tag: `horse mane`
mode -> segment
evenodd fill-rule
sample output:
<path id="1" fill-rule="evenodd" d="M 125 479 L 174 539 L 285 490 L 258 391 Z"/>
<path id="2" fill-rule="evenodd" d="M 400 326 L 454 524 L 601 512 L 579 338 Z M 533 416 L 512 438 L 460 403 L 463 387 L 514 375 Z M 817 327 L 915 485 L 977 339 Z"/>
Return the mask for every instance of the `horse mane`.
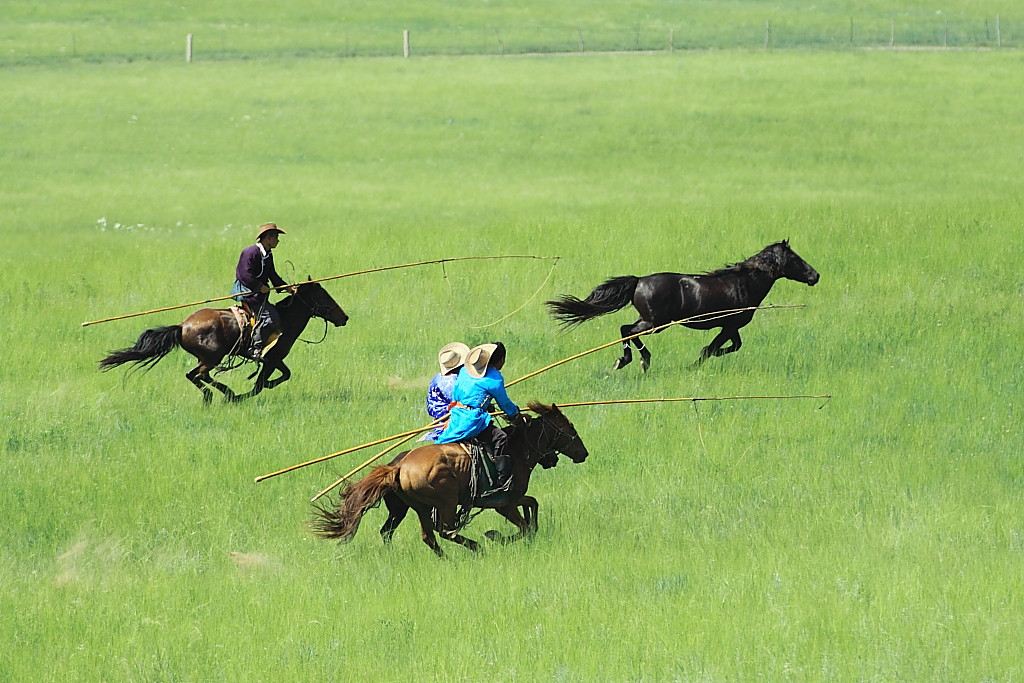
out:
<path id="1" fill-rule="evenodd" d="M 768 245 L 756 254 L 742 261 L 726 265 L 716 270 L 703 272 L 700 276 L 709 277 L 716 277 L 728 274 L 736 274 L 758 270 L 767 272 L 776 277 L 781 276 L 784 263 L 779 253 L 780 248 L 788 248 L 788 239 Z"/>
<path id="2" fill-rule="evenodd" d="M 533 400 L 528 403 L 528 409 L 537 414 L 538 418 L 544 415 L 555 412 L 559 412 L 557 406 L 553 404 L 549 405 L 538 402 L 540 401 Z"/>

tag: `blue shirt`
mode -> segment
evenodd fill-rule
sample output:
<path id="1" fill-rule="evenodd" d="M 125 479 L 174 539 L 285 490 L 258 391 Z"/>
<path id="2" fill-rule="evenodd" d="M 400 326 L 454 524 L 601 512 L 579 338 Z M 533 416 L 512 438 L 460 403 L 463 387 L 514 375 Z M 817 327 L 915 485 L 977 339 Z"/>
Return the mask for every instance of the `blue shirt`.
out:
<path id="1" fill-rule="evenodd" d="M 489 366 L 482 378 L 473 378 L 464 366 L 459 372 L 452 394 L 452 400 L 462 405 L 452 408 L 448 424 L 436 440 L 437 443 L 452 443 L 474 437 L 491 424 L 492 419 L 488 411 L 492 398 L 509 417 L 513 417 L 519 413 L 519 408 L 508 398 L 502 374 Z"/>
<path id="2" fill-rule="evenodd" d="M 457 378 L 455 374 L 444 374 L 438 373 L 432 380 L 429 386 L 426 399 L 426 411 L 433 420 L 444 417 L 448 414 L 453 390 Z M 445 424 L 441 424 L 424 435 L 420 440 L 436 440 L 444 428 Z"/>

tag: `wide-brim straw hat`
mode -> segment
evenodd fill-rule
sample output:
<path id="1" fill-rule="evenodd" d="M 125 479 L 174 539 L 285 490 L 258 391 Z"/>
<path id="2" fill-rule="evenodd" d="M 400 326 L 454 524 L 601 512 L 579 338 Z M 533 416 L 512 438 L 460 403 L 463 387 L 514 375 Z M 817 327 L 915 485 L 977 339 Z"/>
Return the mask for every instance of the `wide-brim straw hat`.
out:
<path id="1" fill-rule="evenodd" d="M 442 374 L 446 374 L 464 364 L 466 356 L 470 350 L 469 346 L 461 342 L 453 342 L 444 346 L 438 353 L 438 360 Z"/>
<path id="2" fill-rule="evenodd" d="M 287 234 L 284 230 L 280 229 L 275 223 L 271 222 L 262 225 L 259 229 L 257 237 L 257 241 L 261 238 L 266 234 L 274 232 L 282 234 Z"/>
<path id="3" fill-rule="evenodd" d="M 497 349 L 497 345 L 493 343 L 488 343 L 472 348 L 468 353 L 465 359 L 465 366 L 469 375 L 475 378 L 482 378 L 486 372 L 492 354 Z"/>

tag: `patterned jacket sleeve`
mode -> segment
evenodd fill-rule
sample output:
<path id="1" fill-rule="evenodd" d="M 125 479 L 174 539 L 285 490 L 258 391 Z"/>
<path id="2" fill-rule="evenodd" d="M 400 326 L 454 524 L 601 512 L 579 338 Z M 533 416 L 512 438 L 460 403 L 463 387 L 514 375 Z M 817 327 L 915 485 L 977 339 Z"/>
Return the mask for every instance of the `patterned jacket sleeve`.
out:
<path id="1" fill-rule="evenodd" d="M 426 400 L 426 410 L 429 416 L 434 419 L 438 419 L 448 414 L 449 410 L 450 398 L 446 396 L 438 385 L 438 377 L 441 375 L 437 375 L 432 380 L 428 389 Z"/>

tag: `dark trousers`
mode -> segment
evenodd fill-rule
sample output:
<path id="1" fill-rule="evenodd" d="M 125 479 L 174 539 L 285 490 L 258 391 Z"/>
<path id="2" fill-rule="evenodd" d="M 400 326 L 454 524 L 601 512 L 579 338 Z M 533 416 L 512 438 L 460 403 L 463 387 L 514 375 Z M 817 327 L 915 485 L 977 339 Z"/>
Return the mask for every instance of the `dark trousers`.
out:
<path id="1" fill-rule="evenodd" d="M 268 301 L 261 304 L 250 304 L 250 307 L 253 311 L 256 317 L 256 323 L 253 333 L 252 347 L 261 349 L 272 333 L 280 328 L 280 317 L 275 307 Z"/>
<path id="2" fill-rule="evenodd" d="M 493 455 L 492 459 L 498 472 L 499 484 L 503 483 L 509 479 L 512 473 L 511 460 L 506 451 L 508 437 L 506 433 L 492 422 L 491 424 L 478 434 L 476 438 L 485 443 L 490 443 L 493 449 Z"/>

